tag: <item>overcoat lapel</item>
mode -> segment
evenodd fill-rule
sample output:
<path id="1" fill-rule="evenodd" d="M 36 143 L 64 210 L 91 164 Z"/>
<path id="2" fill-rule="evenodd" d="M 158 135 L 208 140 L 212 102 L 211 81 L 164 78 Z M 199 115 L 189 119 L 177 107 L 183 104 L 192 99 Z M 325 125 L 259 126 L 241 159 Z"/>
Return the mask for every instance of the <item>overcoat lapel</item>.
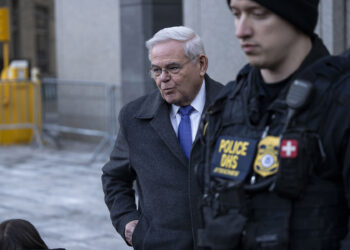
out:
<path id="1" fill-rule="evenodd" d="M 169 111 L 168 106 L 164 103 L 162 104 L 161 104 L 157 113 L 154 117 L 150 122 L 150 124 L 154 129 L 156 133 L 157 133 L 167 146 L 172 153 L 185 165 L 187 165 L 187 160 L 181 148 L 177 138 L 174 130 L 171 124 L 169 116 Z"/>
<path id="2" fill-rule="evenodd" d="M 180 146 L 175 132 L 171 124 L 169 114 L 169 107 L 167 103 L 163 100 L 158 89 L 153 94 L 148 97 L 143 104 L 140 110 L 136 115 L 136 118 L 141 119 L 145 119 L 149 121 L 150 125 L 154 130 L 164 142 L 168 148 L 170 152 L 176 156 L 184 165 L 188 165 L 188 161 Z"/>

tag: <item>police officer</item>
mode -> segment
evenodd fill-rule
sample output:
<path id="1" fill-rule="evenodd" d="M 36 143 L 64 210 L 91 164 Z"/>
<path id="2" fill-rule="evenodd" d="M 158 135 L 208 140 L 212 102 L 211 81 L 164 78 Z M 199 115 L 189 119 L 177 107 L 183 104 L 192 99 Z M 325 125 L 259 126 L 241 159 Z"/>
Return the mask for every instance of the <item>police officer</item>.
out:
<path id="1" fill-rule="evenodd" d="M 345 73 L 350 71 L 350 59 L 328 57 L 328 52 L 320 39 L 314 34 L 318 13 L 318 0 L 227 0 L 235 19 L 235 33 L 249 62 L 239 73 L 235 81 L 227 84 L 207 113 L 203 126 L 203 159 L 199 173 L 202 181 L 203 193 L 203 200 L 201 205 L 204 222 L 203 228 L 198 231 L 199 245 L 213 249 L 308 249 L 349 249 L 347 233 L 350 197 L 350 75 L 344 80 L 339 79 Z"/>

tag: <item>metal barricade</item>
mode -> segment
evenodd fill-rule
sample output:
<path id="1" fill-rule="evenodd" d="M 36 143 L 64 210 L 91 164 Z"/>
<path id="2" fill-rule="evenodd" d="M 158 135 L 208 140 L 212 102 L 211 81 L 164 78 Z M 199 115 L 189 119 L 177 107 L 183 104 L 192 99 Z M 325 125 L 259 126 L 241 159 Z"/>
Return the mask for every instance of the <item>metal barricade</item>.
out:
<path id="1" fill-rule="evenodd" d="M 32 139 L 34 137 L 39 147 L 42 147 L 42 143 L 40 131 L 41 122 L 40 101 L 40 82 L 33 82 L 25 80 L 2 80 L 0 83 L 0 144 L 5 145 L 19 143 L 29 143 Z"/>
<path id="2" fill-rule="evenodd" d="M 102 153 L 103 149 L 107 146 L 107 153 L 111 152 L 116 138 L 116 86 L 111 84 L 100 82 L 80 81 L 62 80 L 54 78 L 42 78 L 42 103 L 43 131 L 49 133 L 69 133 L 87 136 L 100 137 L 99 142 L 95 148 L 90 160 L 94 161 L 99 154 Z"/>

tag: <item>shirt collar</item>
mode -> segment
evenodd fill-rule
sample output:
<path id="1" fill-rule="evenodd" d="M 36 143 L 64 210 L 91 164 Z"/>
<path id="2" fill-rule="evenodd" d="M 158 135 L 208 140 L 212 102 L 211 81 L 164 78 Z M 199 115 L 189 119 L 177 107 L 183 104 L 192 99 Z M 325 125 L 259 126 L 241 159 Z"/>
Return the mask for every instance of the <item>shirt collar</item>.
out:
<path id="1" fill-rule="evenodd" d="M 195 109 L 193 110 L 200 112 L 198 113 L 202 113 L 204 108 L 205 102 L 206 93 L 205 86 L 205 81 L 204 78 L 200 89 L 198 93 L 195 98 L 190 105 Z M 173 117 L 177 114 L 180 107 L 174 104 L 172 104 L 171 116 Z"/>

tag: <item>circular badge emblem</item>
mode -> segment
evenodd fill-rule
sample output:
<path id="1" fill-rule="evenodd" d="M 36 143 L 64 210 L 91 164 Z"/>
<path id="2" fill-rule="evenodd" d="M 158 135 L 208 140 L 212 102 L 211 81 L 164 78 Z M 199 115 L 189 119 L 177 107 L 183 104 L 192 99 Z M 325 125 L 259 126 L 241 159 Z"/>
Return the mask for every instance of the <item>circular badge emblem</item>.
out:
<path id="1" fill-rule="evenodd" d="M 268 154 L 267 154 L 263 156 L 261 160 L 262 167 L 267 168 L 271 167 L 274 164 L 275 160 L 274 162 L 274 157 L 272 155 Z"/>

